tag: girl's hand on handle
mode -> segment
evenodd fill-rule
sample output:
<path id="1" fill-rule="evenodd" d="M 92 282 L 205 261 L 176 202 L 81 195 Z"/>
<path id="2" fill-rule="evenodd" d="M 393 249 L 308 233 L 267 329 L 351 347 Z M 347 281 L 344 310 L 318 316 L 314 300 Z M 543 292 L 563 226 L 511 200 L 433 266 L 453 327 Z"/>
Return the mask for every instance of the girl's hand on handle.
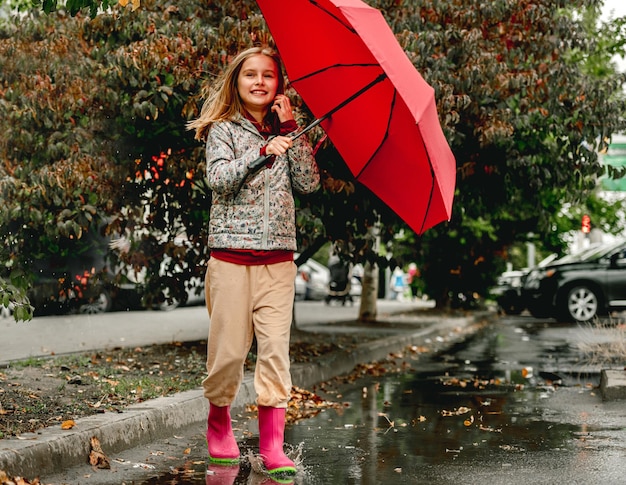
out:
<path id="1" fill-rule="evenodd" d="M 266 150 L 265 151 L 266 155 L 274 155 L 279 156 L 285 154 L 288 149 L 292 147 L 293 143 L 292 139 L 286 136 L 276 136 L 270 140 L 266 146 Z"/>
<path id="2" fill-rule="evenodd" d="M 281 123 L 286 121 L 293 120 L 294 118 L 291 105 L 290 100 L 287 96 L 283 94 L 278 94 L 275 98 L 271 108 L 272 112 L 276 113 Z"/>

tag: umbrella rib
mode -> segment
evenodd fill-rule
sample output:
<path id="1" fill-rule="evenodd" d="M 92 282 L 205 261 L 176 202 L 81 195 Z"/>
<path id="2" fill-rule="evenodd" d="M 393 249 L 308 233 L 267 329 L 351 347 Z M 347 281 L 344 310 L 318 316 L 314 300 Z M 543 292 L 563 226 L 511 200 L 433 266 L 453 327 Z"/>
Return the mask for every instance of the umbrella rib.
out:
<path id="1" fill-rule="evenodd" d="M 309 73 L 294 80 L 289 79 L 289 83 L 293 86 L 296 82 L 297 83 L 318 75 L 326 71 L 337 68 L 348 67 L 375 67 L 380 69 L 379 65 L 375 63 L 362 63 L 346 64 L 336 63 L 338 64 L 333 64 Z"/>
<path id="2" fill-rule="evenodd" d="M 356 30 L 349 24 L 344 21 L 339 17 L 322 6 L 321 6 L 319 2 L 315 0 L 310 0 L 310 3 L 324 12 L 328 15 L 333 18 L 343 26 L 351 33 L 357 35 Z"/>
<path id="3" fill-rule="evenodd" d="M 397 90 L 394 89 L 393 97 L 392 100 L 389 112 L 389 116 L 387 122 L 387 126 L 384 137 L 383 137 L 375 151 L 372 154 L 368 160 L 361 169 L 355 176 L 358 179 L 371 162 L 381 148 L 388 136 L 389 131 L 389 127 L 391 123 L 391 119 L 396 101 L 397 97 Z"/>
<path id="4" fill-rule="evenodd" d="M 425 149 L 431 174 L 431 179 L 432 181 L 430 189 L 430 193 L 428 199 L 428 203 L 425 211 L 424 216 L 420 230 L 420 234 L 424 233 L 424 228 L 431 204 L 433 199 L 435 186 L 435 175 L 430 156 Z"/>

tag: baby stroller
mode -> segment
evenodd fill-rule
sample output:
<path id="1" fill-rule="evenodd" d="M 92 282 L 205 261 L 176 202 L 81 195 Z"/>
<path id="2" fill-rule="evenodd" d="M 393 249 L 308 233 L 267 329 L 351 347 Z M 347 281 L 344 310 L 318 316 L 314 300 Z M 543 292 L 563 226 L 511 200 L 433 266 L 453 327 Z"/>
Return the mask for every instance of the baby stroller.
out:
<path id="1" fill-rule="evenodd" d="M 348 264 L 342 261 L 338 258 L 333 258 L 329 261 L 330 279 L 328 293 L 325 299 L 326 304 L 330 304 L 334 300 L 340 302 L 344 306 L 347 300 L 352 304 L 353 300 L 350 294 L 350 270 Z"/>

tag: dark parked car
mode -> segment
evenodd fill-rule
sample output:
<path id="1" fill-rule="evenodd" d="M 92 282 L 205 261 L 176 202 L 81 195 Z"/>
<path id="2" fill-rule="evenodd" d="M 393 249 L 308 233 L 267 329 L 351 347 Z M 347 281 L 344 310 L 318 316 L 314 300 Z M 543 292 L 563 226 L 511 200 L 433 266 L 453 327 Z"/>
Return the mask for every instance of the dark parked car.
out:
<path id="1" fill-rule="evenodd" d="M 532 269 L 524 268 L 525 269 L 507 271 L 503 272 L 498 278 L 495 286 L 490 289 L 490 294 L 496 301 L 500 309 L 507 315 L 518 315 L 526 309 L 526 305 L 522 293 L 522 289 L 523 281 Z M 554 252 L 537 264 L 537 268 L 543 267 L 551 263 L 556 259 L 557 255 Z"/>
<path id="2" fill-rule="evenodd" d="M 562 321 L 573 321 L 586 322 L 612 311 L 626 309 L 626 241 L 622 240 L 611 244 L 598 246 L 574 255 L 567 256 L 546 266 L 531 270 L 524 280 L 522 294 L 526 306 L 533 316 L 540 318 L 552 317 Z"/>
<path id="3" fill-rule="evenodd" d="M 522 279 L 525 276 L 526 272 L 522 270 L 513 270 L 504 272 L 499 276 L 495 287 L 490 289 L 490 293 L 495 299 L 502 311 L 508 315 L 519 315 L 525 308 L 521 295 Z"/>

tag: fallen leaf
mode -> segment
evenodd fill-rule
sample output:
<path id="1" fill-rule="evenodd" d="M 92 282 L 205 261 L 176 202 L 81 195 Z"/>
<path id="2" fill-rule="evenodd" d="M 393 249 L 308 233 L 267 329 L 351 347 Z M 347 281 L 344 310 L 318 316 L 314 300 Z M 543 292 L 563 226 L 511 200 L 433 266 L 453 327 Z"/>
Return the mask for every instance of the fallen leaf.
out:
<path id="1" fill-rule="evenodd" d="M 479 428 L 481 431 L 494 432 L 502 432 L 502 430 L 501 429 L 497 429 L 490 427 L 482 425 L 480 425 Z"/>
<path id="2" fill-rule="evenodd" d="M 442 416 L 446 417 L 453 416 L 458 416 L 464 414 L 465 414 L 471 411 L 471 409 L 467 407 L 459 407 L 459 408 L 453 411 L 443 410 L 441 412 Z"/>
<path id="3" fill-rule="evenodd" d="M 74 420 L 65 420 L 67 421 L 63 421 L 61 425 L 61 429 L 66 430 L 72 429 L 76 424 Z"/>
<path id="4" fill-rule="evenodd" d="M 290 400 L 288 404 L 286 419 L 287 423 L 294 423 L 303 419 L 317 415 L 323 408 L 342 408 L 341 404 L 324 400 L 318 395 L 310 391 L 293 386 Z M 248 406 L 247 409 L 254 412 L 254 406 Z"/>
<path id="5" fill-rule="evenodd" d="M 89 459 L 89 463 L 97 468 L 102 469 L 109 469 L 111 468 L 109 459 L 104 453 L 102 449 L 99 440 L 95 437 L 90 438 L 91 449 Z"/>
<path id="6" fill-rule="evenodd" d="M 187 455 L 191 453 L 191 448 L 188 448 L 184 450 L 183 453 L 183 454 Z"/>
<path id="7" fill-rule="evenodd" d="M 0 470 L 0 484 L 3 485 L 42 485 L 39 478 L 34 478 L 31 482 L 21 477 L 10 477 L 2 470 Z"/>

